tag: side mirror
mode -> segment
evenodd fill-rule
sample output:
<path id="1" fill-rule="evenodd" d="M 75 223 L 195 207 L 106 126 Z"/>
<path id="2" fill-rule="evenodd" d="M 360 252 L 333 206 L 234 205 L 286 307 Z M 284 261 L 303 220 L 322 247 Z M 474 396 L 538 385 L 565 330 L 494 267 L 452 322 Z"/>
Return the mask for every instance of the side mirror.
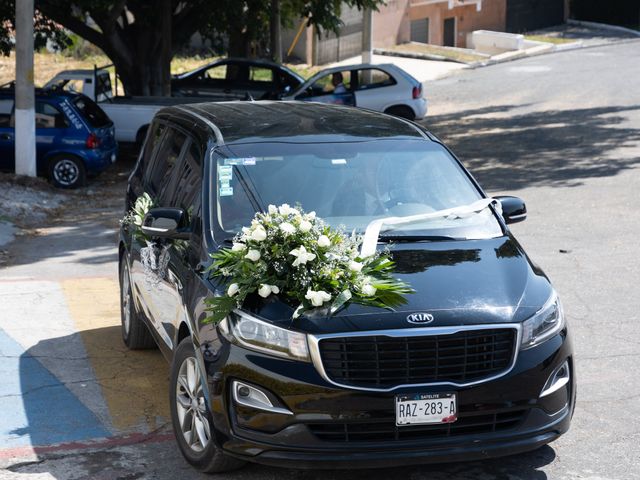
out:
<path id="1" fill-rule="evenodd" d="M 500 201 L 502 208 L 502 214 L 506 224 L 511 224 L 520 222 L 525 220 L 527 216 L 527 211 L 525 203 L 521 198 L 512 196 L 495 196 L 495 198 Z"/>
<path id="2" fill-rule="evenodd" d="M 187 227 L 187 220 L 185 212 L 179 208 L 153 208 L 148 211 L 143 220 L 141 228 L 142 233 L 150 237 L 155 238 L 182 239 L 189 239 L 191 233 Z"/>

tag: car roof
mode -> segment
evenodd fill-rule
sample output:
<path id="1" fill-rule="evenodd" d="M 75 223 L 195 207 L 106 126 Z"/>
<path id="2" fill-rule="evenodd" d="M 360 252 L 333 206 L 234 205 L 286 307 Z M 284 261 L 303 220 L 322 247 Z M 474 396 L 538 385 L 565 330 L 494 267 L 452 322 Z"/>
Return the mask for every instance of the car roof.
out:
<path id="1" fill-rule="evenodd" d="M 348 70 L 363 69 L 374 68 L 387 69 L 394 70 L 400 68 L 392 64 L 377 64 L 363 63 L 361 64 L 356 64 L 336 66 L 323 69 L 317 72 L 314 76 L 323 73 L 323 74 L 342 71 Z"/>
<path id="2" fill-rule="evenodd" d="M 61 101 L 67 98 L 76 98 L 82 96 L 82 94 L 61 89 L 55 89 L 35 88 L 35 95 L 36 99 L 41 100 L 45 99 L 57 101 Z M 0 88 L 0 96 L 15 98 L 15 88 L 11 85 L 6 87 Z"/>
<path id="3" fill-rule="evenodd" d="M 267 59 L 252 59 L 240 57 L 228 57 L 217 59 L 211 62 L 184 73 L 179 74 L 175 78 L 181 79 L 192 75 L 202 70 L 210 68 L 217 65 L 228 63 L 234 63 L 270 67 L 279 69 L 285 71 L 297 79 L 302 83 L 305 79 L 294 71 L 284 65 L 272 61 Z"/>
<path id="4" fill-rule="evenodd" d="M 216 102 L 182 105 L 165 108 L 159 112 L 157 116 L 167 118 L 188 116 L 191 121 L 206 127 L 214 134 L 219 145 L 228 144 L 270 142 L 305 143 L 318 142 L 342 142 L 369 141 L 383 138 L 392 139 L 434 139 L 424 129 L 409 121 L 377 112 L 347 106 L 295 101 L 260 101 L 254 102 L 237 101 L 233 102 Z"/>
<path id="5" fill-rule="evenodd" d="M 320 70 L 306 80 L 295 92 L 290 92 L 292 96 L 301 91 L 314 82 L 319 78 L 335 72 L 342 72 L 351 70 L 366 69 L 379 69 L 395 75 L 402 75 L 405 80 L 407 81 L 419 83 L 416 79 L 412 77 L 409 73 L 396 65 L 392 64 L 376 64 L 365 63 L 361 64 L 354 64 L 350 65 L 336 66 Z"/>

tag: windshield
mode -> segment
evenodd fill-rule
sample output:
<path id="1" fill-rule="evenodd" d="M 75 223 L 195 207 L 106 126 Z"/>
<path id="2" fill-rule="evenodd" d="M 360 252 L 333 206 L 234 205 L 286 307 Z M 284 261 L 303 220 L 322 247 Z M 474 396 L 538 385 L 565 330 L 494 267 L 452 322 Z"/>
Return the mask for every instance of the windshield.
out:
<path id="1" fill-rule="evenodd" d="M 417 215 L 471 204 L 483 197 L 453 157 L 439 144 L 425 140 L 387 139 L 349 143 L 258 143 L 222 146 L 213 152 L 216 177 L 213 183 L 211 202 L 216 205 L 216 218 L 212 220 L 215 235 L 229 238 L 249 224 L 256 211 L 266 211 L 269 204 L 280 205 L 284 203 L 301 206 L 307 212 L 313 211 L 332 226 L 363 233 L 371 221 L 382 218 Z M 459 218 L 436 218 L 385 228 L 384 237 L 443 237 L 460 239 L 487 238 L 503 235 L 500 226 L 490 208 L 477 213 Z"/>

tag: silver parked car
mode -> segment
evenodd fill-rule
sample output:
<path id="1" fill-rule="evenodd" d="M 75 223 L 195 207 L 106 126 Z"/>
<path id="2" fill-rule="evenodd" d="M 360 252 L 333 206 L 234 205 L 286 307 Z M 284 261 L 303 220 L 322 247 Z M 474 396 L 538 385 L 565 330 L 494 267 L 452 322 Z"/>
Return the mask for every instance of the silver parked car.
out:
<path id="1" fill-rule="evenodd" d="M 402 69 L 392 64 L 358 64 L 360 65 L 339 66 L 322 70 L 310 78 L 295 90 L 283 96 L 282 100 L 297 100 L 357 106 L 387 113 L 412 120 L 423 119 L 427 112 L 427 101 L 423 95 L 422 84 Z"/>

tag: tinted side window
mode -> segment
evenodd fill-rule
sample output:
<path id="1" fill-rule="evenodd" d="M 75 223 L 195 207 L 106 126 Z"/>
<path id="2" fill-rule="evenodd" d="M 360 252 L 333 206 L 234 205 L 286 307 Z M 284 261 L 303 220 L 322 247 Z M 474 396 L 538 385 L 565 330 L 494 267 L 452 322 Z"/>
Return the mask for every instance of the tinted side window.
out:
<path id="1" fill-rule="evenodd" d="M 269 83 L 273 82 L 274 77 L 273 76 L 273 70 L 267 67 L 263 67 L 251 66 L 249 71 L 250 77 L 250 81 L 254 82 Z"/>
<path id="2" fill-rule="evenodd" d="M 36 128 L 67 128 L 69 125 L 63 113 L 51 104 L 44 102 L 36 101 L 35 108 L 35 116 Z"/>
<path id="3" fill-rule="evenodd" d="M 142 169 L 147 168 L 151 163 L 155 151 L 159 145 L 166 128 L 166 124 L 155 121 L 151 126 L 145 143 L 141 153 L 141 163 Z"/>
<path id="4" fill-rule="evenodd" d="M 10 127 L 11 117 L 14 102 L 13 99 L 0 99 L 0 127 Z"/>
<path id="5" fill-rule="evenodd" d="M 147 184 L 149 193 L 153 196 L 157 197 L 157 201 L 162 204 L 169 194 L 170 190 L 171 181 L 174 175 L 174 170 L 178 163 L 179 158 L 186 139 L 186 135 L 168 126 L 167 132 L 160 145 L 151 169 Z"/>
<path id="6" fill-rule="evenodd" d="M 227 78 L 227 64 L 215 66 L 205 70 L 201 75 L 200 73 L 199 78 L 204 79 L 217 79 L 221 80 Z"/>
<path id="7" fill-rule="evenodd" d="M 358 89 L 362 90 L 392 85 L 394 85 L 396 82 L 390 75 L 383 71 L 376 69 L 364 69 L 358 71 Z"/>
<path id="8" fill-rule="evenodd" d="M 190 224 L 194 233 L 200 233 L 199 209 L 201 197 L 202 175 L 202 154 L 197 142 L 191 141 L 186 150 L 182 162 L 181 162 L 175 175 L 176 179 L 176 184 L 172 201 L 169 206 L 182 208 L 186 213 Z"/>

